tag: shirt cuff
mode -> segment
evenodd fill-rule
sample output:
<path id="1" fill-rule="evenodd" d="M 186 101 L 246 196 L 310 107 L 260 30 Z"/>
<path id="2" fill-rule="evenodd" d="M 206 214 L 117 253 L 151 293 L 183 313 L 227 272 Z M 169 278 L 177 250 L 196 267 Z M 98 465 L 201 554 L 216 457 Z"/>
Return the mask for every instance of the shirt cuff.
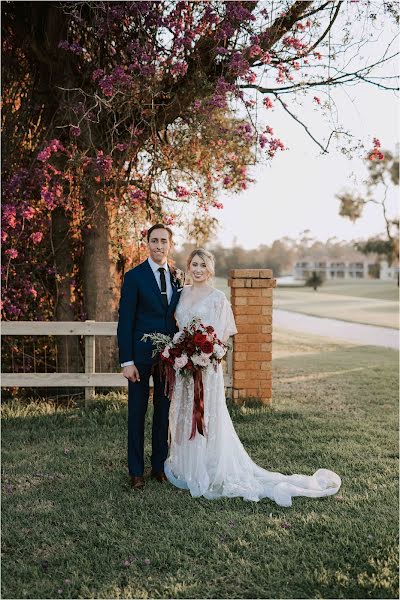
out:
<path id="1" fill-rule="evenodd" d="M 121 367 L 129 366 L 134 365 L 134 361 L 126 361 L 128 362 L 121 363 Z"/>

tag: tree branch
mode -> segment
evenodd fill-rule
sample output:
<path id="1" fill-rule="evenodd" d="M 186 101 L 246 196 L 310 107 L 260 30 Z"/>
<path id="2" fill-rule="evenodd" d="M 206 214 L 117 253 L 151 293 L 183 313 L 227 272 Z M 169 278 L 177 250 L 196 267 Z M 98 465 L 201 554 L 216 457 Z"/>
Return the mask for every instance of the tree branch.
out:
<path id="1" fill-rule="evenodd" d="M 327 148 L 324 148 L 320 142 L 313 136 L 307 126 L 293 113 L 288 109 L 286 104 L 278 97 L 280 96 L 275 95 L 276 98 L 280 103 L 286 112 L 297 122 L 303 127 L 307 134 L 321 149 L 323 153 L 323 154 L 327 153 Z"/>

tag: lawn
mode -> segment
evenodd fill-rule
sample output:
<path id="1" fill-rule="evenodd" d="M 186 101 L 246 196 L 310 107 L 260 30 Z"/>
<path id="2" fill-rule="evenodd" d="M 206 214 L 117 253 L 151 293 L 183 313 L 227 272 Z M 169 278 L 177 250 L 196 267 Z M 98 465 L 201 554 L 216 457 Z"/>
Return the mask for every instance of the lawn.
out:
<path id="1" fill-rule="evenodd" d="M 399 302 L 360 296 L 352 296 L 342 293 L 339 285 L 332 294 L 322 288 L 315 291 L 311 288 L 294 289 L 277 287 L 274 291 L 274 308 L 288 310 L 305 314 L 379 326 L 395 328 L 399 327 Z"/>
<path id="2" fill-rule="evenodd" d="M 376 280 L 360 281 L 351 282 L 339 281 L 327 282 L 316 291 L 311 288 L 302 287 L 278 286 L 274 291 L 274 307 L 310 315 L 385 327 L 399 328 L 399 320 L 398 288 L 394 283 Z M 225 278 L 215 278 L 215 286 L 230 297 L 230 289 Z"/>
<path id="3" fill-rule="evenodd" d="M 253 459 L 267 469 L 310 474 L 320 467 L 331 468 L 342 476 L 343 484 L 338 496 L 322 499 L 295 498 L 293 508 L 283 509 L 267 499 L 255 504 L 236 499 L 212 501 L 191 498 L 186 492 L 150 481 L 142 492 L 131 492 L 125 470 L 126 398 L 115 393 L 96 400 L 86 412 L 81 406 L 14 402 L 3 406 L 3 555 L 2 598 L 397 598 L 397 458 L 397 352 L 387 349 L 335 343 L 320 338 L 277 331 L 274 342 L 274 397 L 272 407 L 230 407 L 236 430 Z M 150 452 L 149 421 L 146 434 L 147 464 Z"/>
<path id="4" fill-rule="evenodd" d="M 370 279 L 366 280 L 347 280 L 343 281 L 339 280 L 333 280 L 325 282 L 319 290 L 323 293 L 334 294 L 366 298 L 379 299 L 391 301 L 398 301 L 399 297 L 399 289 L 394 282 L 378 280 L 379 279 Z"/>

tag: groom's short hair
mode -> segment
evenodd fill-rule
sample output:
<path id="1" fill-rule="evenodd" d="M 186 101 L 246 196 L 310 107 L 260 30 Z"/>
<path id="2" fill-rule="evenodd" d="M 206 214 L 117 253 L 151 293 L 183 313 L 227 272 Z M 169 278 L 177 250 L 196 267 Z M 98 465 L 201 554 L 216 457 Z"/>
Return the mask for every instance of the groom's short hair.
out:
<path id="1" fill-rule="evenodd" d="M 167 231 L 169 235 L 169 239 L 171 243 L 172 242 L 173 236 L 172 230 L 163 224 L 155 224 L 148 230 L 147 235 L 147 240 L 149 243 L 152 232 L 157 229 L 163 229 Z"/>

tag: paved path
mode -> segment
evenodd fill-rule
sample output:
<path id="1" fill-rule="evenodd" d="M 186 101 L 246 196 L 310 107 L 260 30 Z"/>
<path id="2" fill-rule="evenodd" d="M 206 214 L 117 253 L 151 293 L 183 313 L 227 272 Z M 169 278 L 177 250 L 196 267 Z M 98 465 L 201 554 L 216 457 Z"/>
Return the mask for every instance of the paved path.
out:
<path id="1" fill-rule="evenodd" d="M 399 331 L 395 329 L 347 322 L 333 319 L 310 316 L 295 312 L 278 309 L 273 309 L 273 325 L 279 328 L 287 329 L 328 337 L 369 345 L 381 346 L 390 348 L 399 349 Z"/>

